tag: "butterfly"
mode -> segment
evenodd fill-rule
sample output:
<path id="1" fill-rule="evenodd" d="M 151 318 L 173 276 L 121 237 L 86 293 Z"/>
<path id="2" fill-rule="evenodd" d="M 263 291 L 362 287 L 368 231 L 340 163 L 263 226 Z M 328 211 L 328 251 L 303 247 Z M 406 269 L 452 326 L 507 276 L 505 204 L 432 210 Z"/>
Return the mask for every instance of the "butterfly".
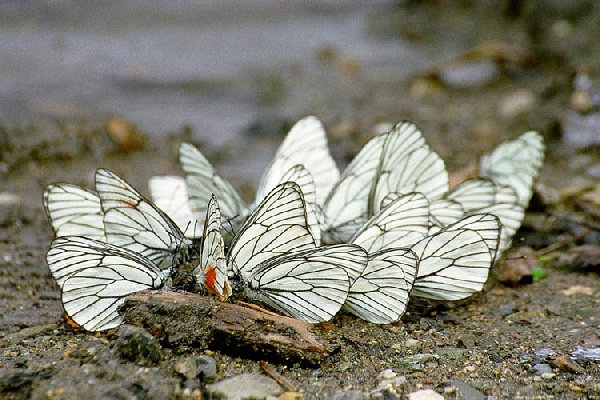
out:
<path id="1" fill-rule="evenodd" d="M 519 200 L 519 204 L 526 209 L 533 194 L 533 184 L 539 173 L 544 161 L 544 152 L 545 148 L 543 136 L 537 132 L 530 131 L 523 134 L 517 139 L 505 142 L 496 147 L 492 152 L 481 157 L 480 162 L 480 175 L 491 179 L 498 184 L 510 186 L 514 188 Z"/>
<path id="2" fill-rule="evenodd" d="M 315 240 L 320 241 L 315 232 L 319 228 L 316 224 L 319 219 L 320 205 L 326 195 L 339 177 L 339 171 L 328 149 L 326 133 L 320 121 L 314 117 L 306 117 L 297 122 L 292 128 L 275 154 L 274 161 L 263 175 L 256 195 L 255 204 L 257 204 L 278 184 L 295 179 L 305 193 L 308 212 L 316 214 L 311 218 Z M 230 183 L 218 175 L 214 168 L 198 149 L 188 143 L 182 143 L 180 147 L 180 162 L 184 171 L 190 206 L 195 217 L 203 216 L 210 198 L 213 192 L 219 200 L 223 216 L 228 219 L 238 218 L 242 221 L 249 213 L 250 209 Z M 304 168 L 307 172 L 301 172 L 299 168 Z"/>
<path id="3" fill-rule="evenodd" d="M 101 331 L 117 327 L 122 324 L 117 309 L 128 295 L 147 289 L 159 290 L 168 286 L 162 271 L 149 259 L 133 251 L 90 238 L 77 236 L 55 238 L 47 254 L 46 259 L 53 276 L 62 288 L 62 300 L 65 311 L 72 320 L 88 331 Z"/>
<path id="4" fill-rule="evenodd" d="M 228 263 L 231 275 L 240 279 L 249 298 L 260 301 L 286 315 L 312 323 L 330 320 L 341 307 L 346 299 L 350 285 L 360 276 L 367 263 L 367 254 L 361 247 L 354 245 L 334 245 L 317 247 L 309 229 L 306 213 L 303 192 L 295 182 L 284 182 L 268 193 L 248 218 L 232 240 L 228 256 Z"/>
<path id="5" fill-rule="evenodd" d="M 194 218 L 192 211 L 189 204 L 186 185 L 183 178 L 176 176 L 153 176 L 148 183 L 152 202 L 169 216 L 185 234 L 188 238 L 192 239 L 201 238 L 203 234 L 203 224 Z"/>
<path id="6" fill-rule="evenodd" d="M 58 183 L 46 186 L 43 193 L 43 204 L 54 231 L 56 237 L 69 236 L 83 236 L 99 240 L 105 241 L 103 217 L 100 200 L 95 192 L 80 187 L 76 185 L 64 183 Z"/>
<path id="7" fill-rule="evenodd" d="M 178 265 L 198 258 L 196 246 L 183 233 L 174 221 L 155 205 L 146 199 L 130 185 L 115 174 L 105 169 L 98 169 L 95 176 L 96 180 L 96 188 L 104 215 L 103 220 L 106 239 L 109 243 L 138 253 L 147 258 L 167 273 L 172 272 Z"/>
<path id="8" fill-rule="evenodd" d="M 323 207 L 324 221 L 325 225 L 323 235 L 325 242 L 346 242 L 368 219 L 379 211 L 386 203 L 386 197 L 392 194 L 404 194 L 412 192 L 421 192 L 430 200 L 440 198 L 448 189 L 448 175 L 443 160 L 426 142 L 421 132 L 411 122 L 399 122 L 387 133 L 376 136 L 365 145 L 342 174 L 338 182 L 332 189 L 325 201 Z"/>
<path id="9" fill-rule="evenodd" d="M 207 214 L 204 222 L 203 237 L 200 255 L 200 260 L 199 264 L 194 270 L 197 282 L 203 284 L 209 291 L 217 296 L 222 301 L 226 301 L 228 297 L 232 295 L 232 289 L 229 283 L 227 271 L 227 259 L 225 255 L 225 246 L 223 237 L 221 234 L 221 219 L 219 206 L 216 197 L 213 195 L 209 201 L 207 208 Z"/>

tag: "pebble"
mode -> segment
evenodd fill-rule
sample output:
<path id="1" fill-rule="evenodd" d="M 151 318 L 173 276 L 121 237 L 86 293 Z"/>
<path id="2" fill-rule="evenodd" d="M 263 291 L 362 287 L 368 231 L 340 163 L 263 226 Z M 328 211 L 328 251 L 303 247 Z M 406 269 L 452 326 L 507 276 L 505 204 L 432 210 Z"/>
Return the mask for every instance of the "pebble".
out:
<path id="1" fill-rule="evenodd" d="M 593 348 L 589 348 L 578 346 L 571 354 L 573 358 L 578 359 L 583 359 L 591 361 L 600 361 L 600 347 Z"/>
<path id="2" fill-rule="evenodd" d="M 500 74 L 497 64 L 492 60 L 477 60 L 479 61 L 466 62 L 446 67 L 440 72 L 439 77 L 444 84 L 451 87 L 460 88 L 469 88 L 482 87 L 492 82 L 498 78 Z"/>
<path id="3" fill-rule="evenodd" d="M 582 115 L 574 111 L 567 112 L 566 120 L 563 121 L 564 130 L 563 139 L 564 143 L 569 150 L 574 150 L 594 145 L 600 144 L 600 135 L 597 134 L 600 129 L 600 113 L 591 113 L 586 115 Z"/>
<path id="4" fill-rule="evenodd" d="M 535 371 L 535 375 L 540 376 L 545 373 L 552 373 L 552 369 L 550 365 L 548 364 L 536 364 L 532 367 Z"/>
<path id="5" fill-rule="evenodd" d="M 283 391 L 276 381 L 264 375 L 252 373 L 247 373 L 228 378 L 206 386 L 207 392 L 212 396 L 216 397 L 220 396 L 228 400 L 259 399 L 265 399 L 269 396 L 279 396 Z"/>
<path id="6" fill-rule="evenodd" d="M 351 391 L 343 392 L 338 392 L 333 395 L 332 400 L 366 400 L 368 397 L 368 395 L 361 391 L 355 390 L 349 390 Z"/>
<path id="7" fill-rule="evenodd" d="M 457 391 L 457 399 L 466 400 L 486 400 L 486 395 L 465 382 L 457 378 L 452 378 L 451 381 L 453 385 Z"/>
<path id="8" fill-rule="evenodd" d="M 553 373 L 545 373 L 541 375 L 541 378 L 544 380 L 551 380 L 557 375 Z"/>
<path id="9" fill-rule="evenodd" d="M 408 394 L 408 399 L 411 400 L 444 400 L 444 397 L 438 393 L 431 389 L 427 389 L 425 390 L 421 390 L 414 392 Z"/>
<path id="10" fill-rule="evenodd" d="M 120 326 L 116 342 L 116 346 L 121 357 L 142 366 L 152 366 L 157 364 L 161 361 L 163 357 L 160 345 L 154 336 L 153 336 L 142 328 L 127 324 Z"/>
<path id="11" fill-rule="evenodd" d="M 202 355 L 204 356 L 189 356 L 184 358 L 175 364 L 175 370 L 181 375 L 188 379 L 194 379 L 199 378 L 203 381 L 211 381 L 215 379 L 217 372 L 216 361 L 211 357 Z"/>
<path id="12" fill-rule="evenodd" d="M 5 225 L 18 220 L 21 213 L 21 207 L 22 201 L 20 196 L 14 193 L 6 192 L 0 192 L 0 225 Z"/>
<path id="13" fill-rule="evenodd" d="M 535 102 L 535 96 L 530 91 L 524 90 L 520 90 L 505 97 L 499 105 L 499 110 L 501 115 L 505 117 L 513 118 L 531 111 Z"/>
<path id="14" fill-rule="evenodd" d="M 560 370 L 571 373 L 583 374 L 587 371 L 574 361 L 567 355 L 564 355 L 552 361 L 553 364 L 557 366 Z"/>
<path id="15" fill-rule="evenodd" d="M 421 343 L 420 341 L 415 339 L 410 338 L 405 341 L 405 347 L 408 348 L 413 349 L 419 347 L 420 347 Z"/>
<path id="16" fill-rule="evenodd" d="M 391 369 L 386 369 L 379 374 L 377 378 L 377 381 L 382 382 L 380 381 L 385 381 L 394 380 L 396 377 L 396 373 Z"/>

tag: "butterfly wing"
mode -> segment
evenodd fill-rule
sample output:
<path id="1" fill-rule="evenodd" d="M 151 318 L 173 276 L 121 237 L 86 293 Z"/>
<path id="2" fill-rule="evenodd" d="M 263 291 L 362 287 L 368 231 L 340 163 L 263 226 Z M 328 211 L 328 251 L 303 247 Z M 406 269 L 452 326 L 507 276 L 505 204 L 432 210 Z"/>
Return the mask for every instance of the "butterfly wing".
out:
<path id="1" fill-rule="evenodd" d="M 358 230 L 350 240 L 350 243 L 356 244 L 364 248 L 369 254 L 379 250 L 395 247 L 409 247 L 425 237 L 428 231 L 429 217 L 429 203 L 426 197 L 420 193 L 410 193 L 398 197 L 383 208 Z"/>
<path id="2" fill-rule="evenodd" d="M 434 233 L 438 231 L 442 228 L 459 220 L 464 216 L 464 211 L 462 205 L 456 201 L 445 199 L 438 199 L 430 202 L 429 206 L 430 218 L 429 220 L 430 226 L 429 234 Z"/>
<path id="3" fill-rule="evenodd" d="M 228 257 L 228 264 L 232 274 L 241 276 L 245 281 L 261 263 L 275 256 L 291 251 L 315 247 L 315 243 L 309 229 L 303 194 L 299 186 L 293 182 L 286 182 L 279 185 L 266 196 L 247 219 L 232 241 Z"/>
<path id="4" fill-rule="evenodd" d="M 149 181 L 149 188 L 152 200 L 154 204 L 168 215 L 177 225 L 181 230 L 185 232 L 187 237 L 193 239 L 202 237 L 202 224 L 193 215 L 188 200 L 186 184 L 183 178 L 176 176 L 154 176 Z"/>
<path id="5" fill-rule="evenodd" d="M 194 271 L 198 282 L 204 285 L 208 290 L 216 295 L 222 301 L 226 301 L 232 293 L 227 274 L 227 259 L 225 255 L 225 249 L 224 240 L 221 231 L 221 219 L 219 206 L 216 198 L 213 194 L 207 208 L 207 214 L 204 225 L 204 230 L 200 261 L 199 265 Z"/>
<path id="6" fill-rule="evenodd" d="M 477 232 L 470 230 L 452 230 L 450 231 L 441 231 L 418 242 L 412 249 L 420 260 L 418 272 L 413 288 L 412 295 L 418 297 L 434 300 L 450 301 L 463 299 L 481 291 L 488 277 L 492 262 L 492 256 L 486 242 Z"/>
<path id="7" fill-rule="evenodd" d="M 83 237 L 71 237 L 67 238 L 58 238 L 53 241 L 47 255 L 48 266 L 62 289 L 62 298 L 64 309 L 71 319 L 88 331 L 100 331 L 117 327 L 121 322 L 117 309 L 124 301 L 126 296 L 147 289 L 159 289 L 164 285 L 161 271 L 149 260 L 133 252 L 106 243 Z"/>
<path id="8" fill-rule="evenodd" d="M 43 193 L 43 202 L 45 209 L 55 233 L 56 237 L 67 236 L 83 236 L 99 240 L 105 240 L 103 221 L 103 215 L 101 207 L 100 200 L 95 192 L 70 184 L 61 183 L 57 184 L 51 184 L 46 187 Z"/>
<path id="9" fill-rule="evenodd" d="M 185 178 L 190 206 L 193 214 L 199 220 L 205 217 L 208 203 L 214 193 L 219 200 L 221 211 L 223 217 L 230 220 L 239 217 L 245 217 L 248 211 L 245 203 L 238 193 L 229 182 L 219 176 L 214 168 L 197 148 L 191 144 L 185 142 L 180 145 L 179 152 L 180 163 L 185 174 Z"/>
<path id="10" fill-rule="evenodd" d="M 316 191 L 315 204 L 322 205 L 327 196 L 340 177 L 340 172 L 329 151 L 326 133 L 322 124 L 317 118 L 310 116 L 298 121 L 289 132 L 277 151 L 272 164 L 262 177 L 256 197 L 258 203 L 276 186 L 285 181 L 281 178 L 285 173 L 296 165 L 303 165 L 313 177 Z M 307 201 L 309 201 L 307 193 L 304 193 Z"/>
<path id="11" fill-rule="evenodd" d="M 512 186 L 515 189 L 519 199 L 519 204 L 526 209 L 533 194 L 533 185 L 543 164 L 545 147 L 542 135 L 534 131 L 530 131 L 525 133 L 515 140 L 505 142 L 500 145 L 490 153 L 481 157 L 480 164 L 480 175 L 484 177 L 489 177 L 495 182 L 499 184 Z"/>
<path id="12" fill-rule="evenodd" d="M 353 245 L 331 245 L 288 253 L 270 259 L 254 271 L 247 281 L 246 294 L 251 298 L 262 302 L 286 315 L 311 323 L 316 323 L 329 320 L 337 313 L 346 300 L 350 284 L 346 270 L 363 270 L 367 262 L 367 254 L 361 247 Z"/>
<path id="13" fill-rule="evenodd" d="M 496 201 L 497 187 L 492 181 L 486 178 L 478 178 L 465 181 L 455 187 L 444 196 L 445 199 L 455 201 L 461 204 L 464 212 L 475 210 L 490 206 L 492 204 Z"/>
<path id="14" fill-rule="evenodd" d="M 187 239 L 179 228 L 163 211 L 147 200 L 138 192 L 126 182 L 115 174 L 105 169 L 98 169 L 96 173 L 96 187 L 104 213 L 104 226 L 106 238 L 109 243 L 137 252 L 152 261 L 162 269 L 168 269 L 190 257 L 193 250 L 191 241 Z"/>
<path id="15" fill-rule="evenodd" d="M 445 227 L 444 230 L 448 231 L 457 230 L 472 230 L 478 233 L 486 243 L 492 256 L 492 264 L 495 259 L 501 239 L 501 230 L 502 226 L 498 217 L 494 215 L 480 213 L 478 214 L 473 214 L 465 217 L 456 222 Z"/>
<path id="16" fill-rule="evenodd" d="M 400 319 L 405 312 L 418 268 L 418 260 L 416 256 L 411 250 L 399 248 L 383 250 L 369 254 L 368 264 L 363 273 L 350 288 L 348 296 L 344 305 L 345 310 L 367 321 L 378 324 L 392 323 Z"/>
<path id="17" fill-rule="evenodd" d="M 443 160 L 427 143 L 422 134 L 415 125 L 409 122 L 400 122 L 394 126 L 386 137 L 380 164 L 376 176 L 376 182 L 372 188 L 369 200 L 369 215 L 373 215 L 379 211 L 383 199 L 390 193 L 404 194 L 411 192 L 422 192 L 430 201 L 441 197 L 448 189 L 448 174 Z"/>
<path id="18" fill-rule="evenodd" d="M 345 242 L 368 220 L 368 198 L 377 175 L 386 135 L 381 135 L 373 138 L 365 145 L 345 170 L 336 185 L 332 188 L 323 205 L 323 212 L 326 228 L 323 234 L 323 240 L 328 243 Z"/>

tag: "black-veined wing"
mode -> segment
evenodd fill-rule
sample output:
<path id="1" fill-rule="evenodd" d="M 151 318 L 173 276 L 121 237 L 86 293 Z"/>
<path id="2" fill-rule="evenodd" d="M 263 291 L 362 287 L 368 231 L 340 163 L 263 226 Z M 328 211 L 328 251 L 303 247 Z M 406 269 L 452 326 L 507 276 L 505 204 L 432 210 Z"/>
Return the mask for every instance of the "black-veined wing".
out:
<path id="1" fill-rule="evenodd" d="M 334 186 L 324 202 L 323 211 L 326 226 L 323 234 L 323 241 L 330 243 L 346 242 L 368 219 L 368 199 L 377 175 L 386 135 L 379 135 L 370 140 L 360 151 L 342 174 L 338 183 Z"/>
<path id="2" fill-rule="evenodd" d="M 429 207 L 430 217 L 429 221 L 430 225 L 429 234 L 432 234 L 438 231 L 444 227 L 461 219 L 464 215 L 464 211 L 462 205 L 456 201 L 445 199 L 438 199 L 430 202 Z"/>
<path id="3" fill-rule="evenodd" d="M 361 270 L 365 268 L 367 261 L 367 254 L 361 247 L 353 245 L 331 245 L 287 253 L 272 258 L 257 267 L 246 281 L 247 286 L 245 290 L 249 298 L 260 301 L 286 315 L 311 323 L 316 323 L 329 320 L 339 311 L 347 298 L 350 284 L 346 270 Z"/>
<path id="4" fill-rule="evenodd" d="M 446 199 L 455 201 L 461 204 L 465 213 L 473 210 L 477 210 L 491 205 L 497 202 L 496 196 L 497 194 L 497 184 L 486 178 L 477 178 L 465 181 L 455 187 L 447 193 L 444 197 Z"/>
<path id="5" fill-rule="evenodd" d="M 411 192 L 422 192 L 430 201 L 441 197 L 448 189 L 448 174 L 443 160 L 426 142 L 422 134 L 415 125 L 409 122 L 401 122 L 396 124 L 385 138 L 381 160 L 369 200 L 369 215 L 373 215 L 378 212 L 384 198 L 390 193 L 405 194 Z"/>
<path id="6" fill-rule="evenodd" d="M 299 186 L 294 182 L 286 182 L 279 185 L 266 196 L 247 219 L 232 241 L 228 257 L 228 266 L 232 275 L 239 275 L 245 281 L 261 263 L 275 256 L 291 251 L 315 247 L 314 240 L 309 230 L 303 193 Z"/>
<path id="7" fill-rule="evenodd" d="M 492 214 L 476 213 L 465 217 L 456 222 L 445 227 L 444 230 L 448 231 L 455 230 L 462 230 L 466 229 L 475 231 L 481 236 L 486 243 L 492 256 L 492 264 L 495 259 L 501 239 L 501 230 L 502 226 L 498 217 Z"/>
<path id="8" fill-rule="evenodd" d="M 420 241 L 411 248 L 420 260 L 418 272 L 413 287 L 412 296 L 435 300 L 452 301 L 466 298 L 482 290 L 488 278 L 492 262 L 492 255 L 484 239 L 476 232 L 472 230 L 452 230 L 450 231 L 441 231 Z"/>
<path id="9" fill-rule="evenodd" d="M 126 182 L 115 174 L 105 169 L 97 169 L 96 174 L 96 189 L 99 195 L 104 215 L 104 226 L 106 238 L 109 243 L 137 252 L 146 257 L 162 269 L 170 269 L 194 256 L 194 248 L 191 241 L 187 239 L 177 225 L 161 210 L 145 198 L 136 190 Z"/>
<path id="10" fill-rule="evenodd" d="M 509 186 L 500 185 L 496 185 L 496 196 L 492 205 L 471 211 L 465 215 L 485 213 L 493 214 L 499 218 L 502 228 L 501 227 L 500 241 L 497 254 L 501 254 L 510 247 L 513 238 L 515 234 L 520 227 L 524 217 L 525 209 L 519 202 L 518 196 L 513 188 Z"/>
<path id="11" fill-rule="evenodd" d="M 315 203 L 321 206 L 327 196 L 340 177 L 340 172 L 329 151 L 326 133 L 322 124 L 317 118 L 310 116 L 298 121 L 289 132 L 277 151 L 271 166 L 263 175 L 257 192 L 256 201 L 258 202 L 277 185 L 283 182 L 282 177 L 285 173 L 296 165 L 301 164 L 309 171 L 313 178 L 316 191 Z M 307 193 L 304 193 L 308 200 Z"/>
<path id="12" fill-rule="evenodd" d="M 480 164 L 480 176 L 489 177 L 495 182 L 499 184 L 512 186 L 516 191 L 519 198 L 519 204 L 526 209 L 533 194 L 533 185 L 543 164 L 545 147 L 543 137 L 538 132 L 530 131 L 525 133 L 515 140 L 504 142 L 497 147 L 492 152 L 481 157 Z"/>
<path id="13" fill-rule="evenodd" d="M 378 250 L 396 247 L 409 247 L 425 237 L 428 231 L 429 217 L 429 203 L 426 197 L 421 193 L 410 193 L 398 197 L 390 202 L 368 221 L 350 238 L 349 242 L 363 247 L 369 254 Z"/>
<path id="14" fill-rule="evenodd" d="M 103 221 L 103 215 L 99 198 L 95 192 L 80 187 L 75 185 L 64 183 L 51 184 L 46 187 L 43 193 L 43 203 L 52 226 L 55 233 L 56 237 L 69 236 L 83 236 L 99 240 L 105 240 Z"/>
<path id="15" fill-rule="evenodd" d="M 219 200 L 220 204 L 221 212 L 224 218 L 231 220 L 238 217 L 243 219 L 248 213 L 246 204 L 238 193 L 229 182 L 219 176 L 214 168 L 197 148 L 189 143 L 181 143 L 179 150 L 179 157 L 180 163 L 185 174 L 185 179 L 190 207 L 195 218 L 200 220 L 205 217 L 208 203 L 214 193 Z"/>
<path id="16" fill-rule="evenodd" d="M 159 289 L 164 286 L 163 274 L 155 264 L 137 253 L 102 242 L 82 237 L 56 238 L 52 243 L 47 255 L 47 261 L 51 271 L 62 289 L 62 300 L 65 311 L 73 321 L 88 331 L 101 331 L 117 327 L 122 323 L 117 310 L 119 305 L 123 303 L 126 296 L 147 289 Z"/>
<path id="17" fill-rule="evenodd" d="M 200 262 L 198 266 L 194 271 L 198 283 L 202 284 L 222 301 L 226 301 L 228 297 L 232 294 L 232 290 L 228 280 L 228 274 L 227 259 L 225 255 L 225 249 L 224 240 L 221 231 L 221 218 L 219 206 L 216 197 L 213 195 L 207 206 L 207 215 L 204 223 L 203 238 L 201 250 Z"/>
<path id="18" fill-rule="evenodd" d="M 368 263 L 363 273 L 350 288 L 348 296 L 344 305 L 343 309 L 367 321 L 379 324 L 392 323 L 400 319 L 405 311 L 418 268 L 418 258 L 411 250 L 400 248 L 393 248 L 370 253 Z"/>
<path id="19" fill-rule="evenodd" d="M 149 189 L 153 203 L 168 215 L 189 238 L 193 239 L 202 237 L 202 226 L 204 225 L 195 218 L 189 205 L 186 184 L 183 178 L 176 176 L 154 176 L 149 181 Z"/>

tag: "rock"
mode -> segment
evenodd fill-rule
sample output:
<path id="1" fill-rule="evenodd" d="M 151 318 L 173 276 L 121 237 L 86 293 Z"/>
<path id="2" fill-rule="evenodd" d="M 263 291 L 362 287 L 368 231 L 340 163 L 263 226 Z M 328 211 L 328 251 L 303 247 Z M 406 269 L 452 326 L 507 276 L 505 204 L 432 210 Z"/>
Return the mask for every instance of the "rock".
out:
<path id="1" fill-rule="evenodd" d="M 421 346 L 421 342 L 420 341 L 415 339 L 410 338 L 405 341 L 405 346 L 406 348 L 415 349 L 420 347 Z"/>
<path id="2" fill-rule="evenodd" d="M 600 113 L 591 113 L 586 115 L 582 115 L 574 111 L 569 111 L 567 115 L 566 119 L 563 123 L 564 130 L 563 139 L 567 149 L 574 151 L 578 149 L 600 144 L 600 135 L 597 134 L 600 129 Z"/>
<path id="3" fill-rule="evenodd" d="M 349 390 L 351 391 L 343 392 L 338 392 L 333 395 L 332 400 L 365 400 L 368 398 L 367 396 L 364 392 L 356 390 Z"/>
<path id="4" fill-rule="evenodd" d="M 452 384 L 456 387 L 457 391 L 457 399 L 466 400 L 486 400 L 486 395 L 471 386 L 465 382 L 457 378 L 452 378 L 451 380 Z"/>
<path id="5" fill-rule="evenodd" d="M 552 369 L 549 364 L 536 364 L 532 367 L 535 371 L 535 375 L 540 376 L 545 373 L 552 373 Z"/>
<path id="6" fill-rule="evenodd" d="M 578 359 L 582 359 L 590 361 L 600 361 L 600 347 L 594 348 L 589 348 L 578 346 L 572 353 L 573 358 Z"/>
<path id="7" fill-rule="evenodd" d="M 526 90 L 520 90 L 507 96 L 503 99 L 499 105 L 500 114 L 506 117 L 513 118 L 531 111 L 535 102 L 535 97 L 530 91 Z"/>
<path id="8" fill-rule="evenodd" d="M 423 364 L 429 361 L 435 360 L 439 360 L 440 357 L 438 355 L 434 354 L 420 353 L 422 354 L 417 354 L 406 357 L 399 360 L 399 364 L 403 366 L 409 366 L 416 370 L 421 370 Z"/>
<path id="9" fill-rule="evenodd" d="M 517 321 L 530 323 L 530 324 L 545 320 L 547 319 L 547 315 L 543 312 L 539 310 L 533 311 L 521 311 L 510 315 L 508 318 L 512 320 L 517 320 Z"/>
<path id="10" fill-rule="evenodd" d="M 266 399 L 267 396 L 278 396 L 283 392 L 280 386 L 273 379 L 261 374 L 247 373 L 249 374 L 243 374 L 219 381 L 215 383 L 206 386 L 208 393 L 213 396 L 220 396 L 228 400 L 259 399 Z"/>
<path id="11" fill-rule="evenodd" d="M 8 192 L 0 192 L 0 225 L 6 225 L 15 221 L 18 220 L 21 213 L 22 200 L 20 196 L 16 194 Z"/>
<path id="12" fill-rule="evenodd" d="M 544 380 L 552 380 L 556 375 L 553 373 L 545 373 L 541 375 L 541 378 Z"/>
<path id="13" fill-rule="evenodd" d="M 207 355 L 202 355 L 196 359 L 196 364 L 198 368 L 199 373 L 198 377 L 203 381 L 208 382 L 215 381 L 217 374 L 217 365 L 215 359 Z"/>
<path id="14" fill-rule="evenodd" d="M 120 326 L 116 346 L 121 357 L 142 366 L 152 366 L 158 364 L 163 358 L 160 345 L 156 339 L 142 328 L 126 324 Z"/>
<path id="15" fill-rule="evenodd" d="M 421 390 L 414 392 L 408 394 L 408 399 L 411 400 L 444 400 L 444 397 L 438 393 L 431 389 L 427 389 L 425 390 Z"/>
<path id="16" fill-rule="evenodd" d="M 284 392 L 275 399 L 280 400 L 302 400 L 303 398 L 301 394 L 297 392 Z"/>
<path id="17" fill-rule="evenodd" d="M 396 377 L 396 373 L 391 369 L 386 369 L 379 374 L 377 378 L 377 381 L 382 382 L 380 381 L 385 381 L 394 380 Z"/>
<path id="18" fill-rule="evenodd" d="M 557 366 L 560 370 L 571 373 L 583 374 L 587 371 L 574 361 L 567 355 L 564 355 L 552 361 L 553 364 Z"/>
<path id="19" fill-rule="evenodd" d="M 458 63 L 446 67 L 439 73 L 439 77 L 442 82 L 449 87 L 462 88 L 469 88 L 482 87 L 492 82 L 498 78 L 500 73 L 498 66 L 493 60 L 485 59 L 470 62 Z"/>

